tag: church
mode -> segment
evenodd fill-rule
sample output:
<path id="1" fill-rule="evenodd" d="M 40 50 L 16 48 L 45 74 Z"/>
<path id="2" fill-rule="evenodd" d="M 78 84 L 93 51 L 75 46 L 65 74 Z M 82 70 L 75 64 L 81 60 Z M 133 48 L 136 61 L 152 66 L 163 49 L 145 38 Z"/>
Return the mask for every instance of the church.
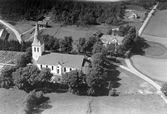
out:
<path id="1" fill-rule="evenodd" d="M 89 65 L 84 56 L 82 55 L 62 54 L 64 53 L 45 53 L 45 49 L 44 42 L 42 38 L 39 34 L 39 27 L 37 22 L 36 24 L 34 36 L 34 39 L 32 45 L 32 57 L 34 62 L 40 70 L 43 68 L 50 68 L 51 72 L 53 75 L 62 76 L 64 73 L 69 72 L 73 70 L 80 70 L 84 73 L 86 73 L 88 69 Z"/>

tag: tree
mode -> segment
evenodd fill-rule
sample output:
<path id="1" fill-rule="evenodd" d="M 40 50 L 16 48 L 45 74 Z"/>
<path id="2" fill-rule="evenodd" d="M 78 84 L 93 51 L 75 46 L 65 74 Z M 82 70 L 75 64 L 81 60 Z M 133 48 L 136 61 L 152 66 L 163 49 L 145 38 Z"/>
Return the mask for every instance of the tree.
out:
<path id="1" fill-rule="evenodd" d="M 36 92 L 34 91 L 36 90 L 34 90 L 30 92 L 26 97 L 23 102 L 23 112 L 27 114 L 32 113 L 34 108 L 41 104 L 41 103 L 45 102 L 46 98 L 44 96 L 42 91 Z"/>
<path id="2" fill-rule="evenodd" d="M 1 87 L 5 88 L 9 88 L 13 86 L 13 82 L 12 73 L 16 71 L 16 67 L 11 66 L 7 66 L 2 69 L 0 78 L 1 82 L 0 80 Z"/>
<path id="3" fill-rule="evenodd" d="M 101 53 L 103 48 L 103 47 L 102 43 L 98 42 L 96 42 L 93 47 L 92 54 Z"/>
<path id="4" fill-rule="evenodd" d="M 167 83 L 165 82 L 162 86 L 161 90 L 165 95 L 166 97 L 167 95 Z"/>
<path id="5" fill-rule="evenodd" d="M 72 48 L 73 38 L 71 36 L 69 37 L 64 37 L 65 48 L 65 52 L 69 52 L 68 53 L 72 51 L 73 47 Z"/>
<path id="6" fill-rule="evenodd" d="M 55 38 L 54 45 L 53 44 L 52 50 L 56 52 L 58 51 L 60 47 L 59 43 L 59 39 Z"/>
<path id="7" fill-rule="evenodd" d="M 36 88 L 37 83 L 36 79 L 38 76 L 40 72 L 40 70 L 35 66 L 28 66 L 26 67 L 22 67 L 16 70 L 12 75 L 14 82 L 15 86 L 19 89 L 24 90 L 27 92 L 28 92 Z"/>
<path id="8" fill-rule="evenodd" d="M 98 41 L 97 37 L 90 37 L 86 42 L 83 47 L 83 51 L 86 52 L 87 52 L 91 53 L 93 49 L 94 44 Z"/>
<path id="9" fill-rule="evenodd" d="M 24 67 L 29 63 L 31 63 L 32 57 L 29 53 L 24 53 L 20 55 L 19 58 L 16 59 L 16 66 L 19 67 Z"/>
<path id="10" fill-rule="evenodd" d="M 104 91 L 107 85 L 107 80 L 106 82 L 107 76 L 104 69 L 104 57 L 102 53 L 97 53 L 93 55 L 92 60 L 92 67 L 88 74 L 86 76 L 86 83 L 87 83 L 89 88 L 88 93 L 90 95 L 101 95 Z"/>
<path id="11" fill-rule="evenodd" d="M 36 83 L 36 87 L 40 88 L 44 88 L 47 89 L 47 86 L 48 88 L 50 82 L 53 75 L 50 71 L 50 69 L 46 68 L 42 68 L 40 72 L 36 78 L 35 79 Z"/>
<path id="12" fill-rule="evenodd" d="M 83 52 L 83 46 L 85 45 L 86 39 L 84 38 L 80 38 L 78 42 L 77 47 L 79 53 L 82 52 Z"/>
<path id="13" fill-rule="evenodd" d="M 59 42 L 60 50 L 61 52 L 65 52 L 66 50 L 65 44 L 65 40 L 64 39 L 60 39 Z"/>
<path id="14" fill-rule="evenodd" d="M 107 31 L 107 35 L 111 35 L 112 33 L 112 29 L 110 29 Z"/>
<path id="15" fill-rule="evenodd" d="M 85 82 L 85 76 L 82 72 L 77 70 L 74 70 L 70 72 L 63 75 L 63 82 L 68 85 L 69 89 L 69 90 L 71 93 L 81 95 L 86 94 L 87 90 L 87 86 Z"/>

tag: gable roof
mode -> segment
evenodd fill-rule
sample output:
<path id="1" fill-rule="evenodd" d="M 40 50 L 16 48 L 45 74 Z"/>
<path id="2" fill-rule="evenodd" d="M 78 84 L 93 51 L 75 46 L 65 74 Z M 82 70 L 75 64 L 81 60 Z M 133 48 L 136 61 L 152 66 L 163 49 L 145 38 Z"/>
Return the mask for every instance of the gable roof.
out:
<path id="1" fill-rule="evenodd" d="M 51 53 L 49 54 L 48 54 L 40 56 L 38 60 L 37 61 L 38 64 L 51 65 L 55 65 L 53 66 L 60 64 L 67 67 L 77 68 L 81 68 L 83 63 L 84 57 L 83 55 L 75 55 L 69 54 L 55 53 Z"/>

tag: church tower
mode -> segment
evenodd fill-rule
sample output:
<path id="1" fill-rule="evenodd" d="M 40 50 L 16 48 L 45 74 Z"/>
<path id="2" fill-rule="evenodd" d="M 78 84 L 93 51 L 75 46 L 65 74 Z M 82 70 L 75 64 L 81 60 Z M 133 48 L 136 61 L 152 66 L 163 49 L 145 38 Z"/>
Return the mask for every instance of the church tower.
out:
<path id="1" fill-rule="evenodd" d="M 35 28 L 34 39 L 32 45 L 32 57 L 36 62 L 41 55 L 42 57 L 42 53 L 43 53 L 45 49 L 44 48 L 44 42 L 42 38 L 40 37 L 39 32 L 39 27 L 37 22 Z"/>

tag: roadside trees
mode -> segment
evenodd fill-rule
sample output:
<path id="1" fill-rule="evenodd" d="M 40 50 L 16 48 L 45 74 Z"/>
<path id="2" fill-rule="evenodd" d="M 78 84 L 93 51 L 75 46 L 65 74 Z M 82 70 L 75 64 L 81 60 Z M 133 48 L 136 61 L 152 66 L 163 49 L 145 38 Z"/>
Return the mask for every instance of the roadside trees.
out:
<path id="1" fill-rule="evenodd" d="M 162 86 L 161 90 L 165 95 L 166 97 L 167 95 L 167 82 L 165 82 Z"/>
<path id="2" fill-rule="evenodd" d="M 88 95 L 99 95 L 103 94 L 103 90 L 105 90 L 107 83 L 106 79 L 107 77 L 105 73 L 104 66 L 104 57 L 102 53 L 97 53 L 93 55 L 92 60 L 92 67 L 88 74 L 86 76 L 86 82 L 88 86 Z"/>

